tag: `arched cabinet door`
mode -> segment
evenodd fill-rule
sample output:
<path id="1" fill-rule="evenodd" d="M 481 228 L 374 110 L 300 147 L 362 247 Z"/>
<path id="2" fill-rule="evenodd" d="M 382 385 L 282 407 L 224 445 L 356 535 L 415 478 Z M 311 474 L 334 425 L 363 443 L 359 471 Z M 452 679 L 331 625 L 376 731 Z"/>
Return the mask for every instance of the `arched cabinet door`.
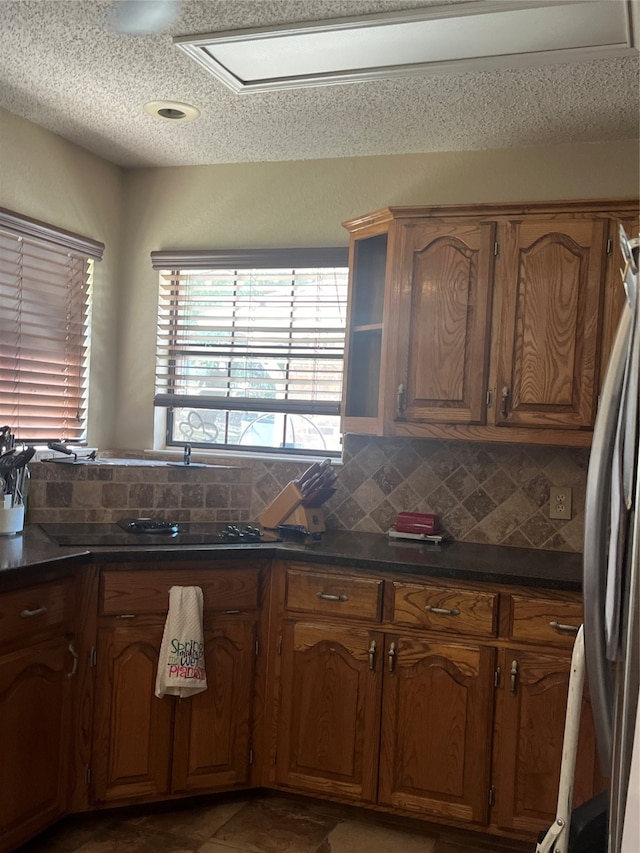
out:
<path id="1" fill-rule="evenodd" d="M 93 760 L 94 796 L 97 802 L 110 802 L 138 797 L 148 798 L 169 792 L 174 701 L 172 697 L 157 698 L 154 693 L 158 658 L 165 621 L 165 615 L 146 615 L 130 619 L 115 617 L 100 628 L 98 638 L 98 668 Z"/>
<path id="2" fill-rule="evenodd" d="M 497 696 L 496 725 L 500 733 L 495 752 L 495 803 L 492 822 L 504 830 L 535 834 L 549 826 L 555 819 L 571 663 L 569 652 L 507 649 L 501 650 L 500 668 L 503 674 Z M 600 776 L 596 757 L 595 736 L 588 698 L 585 691 L 580 726 L 580 736 L 574 782 L 574 806 L 581 804 L 603 789 L 604 781 Z"/>
<path id="3" fill-rule="evenodd" d="M 220 617 L 217 613 L 211 623 L 204 626 L 205 666 L 207 677 L 207 690 L 177 703 L 172 777 L 174 792 L 196 792 L 206 790 L 247 786 L 249 782 L 252 693 L 254 685 L 256 629 L 255 621 Z"/>
<path id="4" fill-rule="evenodd" d="M 278 783 L 299 790 L 338 795 L 343 798 L 375 802 L 377 780 L 382 658 L 382 634 L 364 629 L 298 622 L 285 624 L 282 648 L 282 688 L 276 770 Z"/>
<path id="5" fill-rule="evenodd" d="M 0 761 L 0 850 L 14 850 L 18 844 L 45 828 L 64 814 L 67 805 L 70 744 L 70 704 L 73 680 L 69 678 L 73 662 L 69 651 L 71 636 L 62 636 L 29 645 L 25 648 L 0 656 L 0 730 L 5 734 Z"/>
<path id="6" fill-rule="evenodd" d="M 485 422 L 489 359 L 489 330 L 493 282 L 495 222 L 448 221 L 404 222 L 399 230 L 399 265 L 394 277 L 398 288 L 397 298 L 398 312 L 396 372 L 395 383 L 391 390 L 395 395 L 395 421 L 405 423 L 462 424 L 481 424 Z"/>
<path id="7" fill-rule="evenodd" d="M 495 396 L 495 417 L 497 426 L 590 429 L 594 423 L 599 383 L 599 349 L 602 329 L 608 222 L 604 219 L 533 218 L 507 222 L 501 230 L 500 255 L 496 265 L 496 279 L 501 295 L 500 324 L 497 337 L 498 351 Z"/>
<path id="8" fill-rule="evenodd" d="M 386 639 L 379 801 L 393 807 L 439 818 L 443 817 L 483 825 L 488 819 L 493 702 L 493 681 L 495 650 L 489 647 L 447 644 L 413 637 L 388 635 Z"/>

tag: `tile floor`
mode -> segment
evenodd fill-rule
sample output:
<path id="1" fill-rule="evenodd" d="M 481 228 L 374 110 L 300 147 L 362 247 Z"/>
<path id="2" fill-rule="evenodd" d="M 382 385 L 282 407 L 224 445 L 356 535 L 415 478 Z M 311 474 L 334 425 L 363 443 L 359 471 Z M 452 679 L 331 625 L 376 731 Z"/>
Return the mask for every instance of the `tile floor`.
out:
<path id="1" fill-rule="evenodd" d="M 206 803 L 202 800 L 86 815 L 70 817 L 21 848 L 19 853 L 161 853 L 526 853 L 535 849 L 535 845 L 508 844 L 477 839 L 461 833 L 445 833 L 411 822 L 410 827 L 393 825 L 377 814 L 313 800 L 268 794 L 241 799 L 238 795 L 220 797 Z"/>

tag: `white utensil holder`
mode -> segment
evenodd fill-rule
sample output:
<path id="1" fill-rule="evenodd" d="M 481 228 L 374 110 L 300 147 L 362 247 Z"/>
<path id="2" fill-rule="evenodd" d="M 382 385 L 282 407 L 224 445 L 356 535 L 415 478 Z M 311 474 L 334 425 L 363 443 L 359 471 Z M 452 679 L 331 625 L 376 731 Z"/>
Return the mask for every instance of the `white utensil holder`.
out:
<path id="1" fill-rule="evenodd" d="M 10 535 L 22 532 L 24 525 L 24 519 L 25 509 L 24 505 L 19 505 L 11 508 L 0 508 L 0 535 Z"/>

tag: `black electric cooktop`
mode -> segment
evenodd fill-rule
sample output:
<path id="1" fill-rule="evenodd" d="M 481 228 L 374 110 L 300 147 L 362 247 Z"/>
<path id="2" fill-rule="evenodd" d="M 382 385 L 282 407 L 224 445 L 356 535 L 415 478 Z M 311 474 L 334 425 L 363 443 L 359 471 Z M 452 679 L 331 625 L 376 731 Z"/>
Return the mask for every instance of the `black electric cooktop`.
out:
<path id="1" fill-rule="evenodd" d="M 263 530 L 256 526 L 247 524 L 203 523 L 176 523 L 164 520 L 149 518 L 128 518 L 115 523 L 47 523 L 39 525 L 51 539 L 61 546 L 140 546 L 229 545 L 238 545 L 281 541 L 275 532 Z"/>

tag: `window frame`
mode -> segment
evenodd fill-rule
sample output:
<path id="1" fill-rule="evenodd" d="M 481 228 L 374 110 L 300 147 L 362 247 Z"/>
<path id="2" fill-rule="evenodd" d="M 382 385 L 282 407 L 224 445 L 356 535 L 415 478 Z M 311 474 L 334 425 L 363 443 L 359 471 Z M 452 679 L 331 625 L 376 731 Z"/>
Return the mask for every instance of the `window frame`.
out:
<path id="1" fill-rule="evenodd" d="M 307 248 L 279 249 L 155 251 L 151 253 L 152 268 L 159 273 L 168 270 L 172 271 L 233 270 L 328 268 L 341 268 L 345 270 L 345 279 L 348 279 L 348 246 Z M 172 435 L 171 411 L 176 400 L 189 406 L 203 400 L 156 389 L 153 407 L 165 410 L 164 439 L 166 449 L 188 445 L 216 453 L 249 455 L 324 456 L 341 457 L 341 450 L 320 450 L 316 448 L 270 447 L 262 445 L 234 444 L 177 440 Z M 235 406 L 229 405 L 235 401 L 233 397 L 221 398 L 221 405 L 200 408 L 209 408 L 213 411 L 258 411 L 266 414 L 270 412 L 286 414 L 328 414 L 341 416 L 341 401 L 317 401 L 314 407 L 307 401 L 289 401 L 284 408 L 281 400 L 266 398 L 237 398 Z M 346 341 L 346 293 L 345 295 L 345 340 L 339 358 L 343 360 Z M 159 363 L 156 354 L 156 369 Z"/>

